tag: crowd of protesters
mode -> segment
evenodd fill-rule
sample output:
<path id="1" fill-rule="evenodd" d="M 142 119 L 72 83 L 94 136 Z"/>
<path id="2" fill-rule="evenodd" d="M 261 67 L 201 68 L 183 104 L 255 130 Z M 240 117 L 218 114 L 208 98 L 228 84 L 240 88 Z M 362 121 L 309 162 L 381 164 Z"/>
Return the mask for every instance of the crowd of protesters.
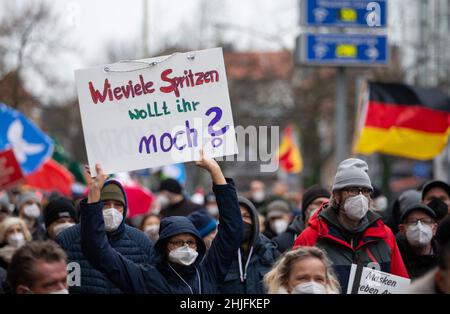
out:
<path id="1" fill-rule="evenodd" d="M 339 163 L 331 188 L 313 185 L 303 191 L 301 198 L 290 197 L 288 185 L 278 181 L 269 190 L 262 181 L 253 180 L 247 191 L 237 191 L 233 180 L 224 176 L 215 160 L 203 157 L 196 163 L 200 171 L 207 171 L 211 177 L 211 192 L 206 193 L 202 202 L 190 199 L 179 182 L 173 179 L 162 180 L 158 190 L 156 204 L 133 225 L 127 218 L 128 205 L 127 196 L 120 182 L 103 175 L 101 165 L 96 165 L 96 177 L 87 176 L 88 193 L 81 198 L 69 199 L 55 193 L 45 194 L 30 190 L 0 190 L 0 293 L 12 294 L 33 293 L 167 293 L 194 294 L 226 293 L 235 294 L 333 294 L 346 293 L 352 264 L 370 266 L 387 273 L 411 279 L 410 289 L 405 293 L 450 293 L 450 185 L 441 181 L 430 181 L 417 189 L 404 191 L 392 203 L 372 184 L 365 161 L 353 157 Z M 74 274 L 68 265 L 76 265 Z"/>

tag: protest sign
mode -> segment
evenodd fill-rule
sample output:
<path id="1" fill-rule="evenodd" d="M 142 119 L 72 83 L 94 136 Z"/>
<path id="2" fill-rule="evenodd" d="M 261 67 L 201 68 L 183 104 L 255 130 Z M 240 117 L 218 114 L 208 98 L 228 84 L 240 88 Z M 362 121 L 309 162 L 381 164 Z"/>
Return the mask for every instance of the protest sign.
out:
<path id="1" fill-rule="evenodd" d="M 8 149 L 0 152 L 0 189 L 8 188 L 14 185 L 22 182 L 24 178 L 20 165 L 17 160 L 14 154 L 13 149 Z"/>
<path id="2" fill-rule="evenodd" d="M 349 284 L 347 290 L 347 294 L 402 294 L 407 293 L 410 283 L 410 279 L 405 278 L 370 268 L 359 266 L 352 264 L 349 280 Z"/>
<path id="3" fill-rule="evenodd" d="M 218 157 L 237 154 L 237 147 L 222 50 L 221 48 L 216 48 L 147 59 L 119 62 L 111 65 L 77 70 L 75 74 L 83 129 L 89 165 L 92 174 L 95 175 L 95 164 L 100 163 L 106 174 L 155 167 L 199 159 L 199 149 L 203 147 L 208 157 Z"/>

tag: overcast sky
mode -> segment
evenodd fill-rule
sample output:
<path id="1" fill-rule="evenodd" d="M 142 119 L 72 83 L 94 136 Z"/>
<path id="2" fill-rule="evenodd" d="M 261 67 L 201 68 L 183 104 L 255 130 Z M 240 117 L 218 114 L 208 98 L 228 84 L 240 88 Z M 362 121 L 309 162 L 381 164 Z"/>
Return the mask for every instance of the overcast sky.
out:
<path id="1" fill-rule="evenodd" d="M 148 40 L 150 55 L 154 55 L 164 47 L 172 45 L 184 46 L 189 45 L 191 49 L 202 49 L 214 46 L 213 38 L 219 37 L 225 41 L 231 42 L 237 49 L 258 51 L 277 50 L 294 47 L 295 38 L 299 33 L 299 0 L 148 0 L 149 33 Z M 65 55 L 63 59 L 55 59 L 55 71 L 60 72 L 61 79 L 68 80 L 74 92 L 73 71 L 80 68 L 107 63 L 106 47 L 114 44 L 118 50 L 135 51 L 135 58 L 142 58 L 142 32 L 143 0 L 64 0 L 52 1 L 48 0 L 62 16 L 62 21 L 68 29 L 67 37 L 77 52 Z M 391 39 L 396 40 L 396 35 L 400 32 L 391 32 L 397 28 L 400 19 L 396 15 L 396 10 L 390 10 L 389 20 L 391 26 L 389 32 Z M 33 0 L 3 0 L 0 4 L 13 1 L 19 6 Z M 405 2 L 405 0 L 395 0 L 395 2 Z M 0 11 L 0 16 L 8 12 Z M 394 6 L 390 4 L 390 9 Z"/>
<path id="2" fill-rule="evenodd" d="M 151 55 L 157 53 L 164 45 L 189 43 L 193 48 L 208 48 L 199 46 L 201 40 L 204 47 L 211 43 L 211 38 L 219 33 L 231 40 L 240 49 L 276 50 L 284 46 L 292 47 L 293 43 L 291 39 L 294 33 L 298 31 L 297 22 L 297 0 L 269 1 L 254 0 L 240 1 L 206 0 L 148 0 L 148 18 L 149 28 L 148 41 Z M 126 42 L 140 47 L 142 43 L 142 36 L 143 0 L 126 1 L 120 0 L 64 0 L 55 2 L 67 16 L 66 22 L 72 27 L 71 36 L 83 52 L 82 63 L 99 62 L 103 56 L 106 44 L 116 41 L 118 46 Z M 267 37 L 271 34 L 279 38 L 279 43 L 272 39 Z M 226 31 L 218 25 L 226 25 Z M 284 30 L 284 37 L 279 31 Z M 203 6 L 205 14 L 201 14 Z"/>

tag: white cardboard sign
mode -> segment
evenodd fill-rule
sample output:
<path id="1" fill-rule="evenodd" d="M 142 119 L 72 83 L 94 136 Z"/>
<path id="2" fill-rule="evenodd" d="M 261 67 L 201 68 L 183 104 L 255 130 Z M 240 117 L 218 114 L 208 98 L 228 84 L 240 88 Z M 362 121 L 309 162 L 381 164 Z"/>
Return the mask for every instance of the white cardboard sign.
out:
<path id="1" fill-rule="evenodd" d="M 80 110 L 89 166 L 95 176 L 95 164 L 100 163 L 106 174 L 155 167 L 199 159 L 199 149 L 203 148 L 208 156 L 217 157 L 238 154 L 222 49 L 210 49 L 140 60 L 124 61 L 109 65 L 77 70 L 75 72 Z"/>
<path id="2" fill-rule="evenodd" d="M 355 276 L 357 268 L 357 264 L 352 264 L 351 269 L 349 280 L 349 284 L 347 290 L 347 294 L 351 294 L 354 284 L 358 284 L 357 294 L 403 294 L 407 293 L 410 283 L 410 279 L 405 278 L 381 271 L 367 267 L 363 267 L 359 284 L 355 280 Z"/>

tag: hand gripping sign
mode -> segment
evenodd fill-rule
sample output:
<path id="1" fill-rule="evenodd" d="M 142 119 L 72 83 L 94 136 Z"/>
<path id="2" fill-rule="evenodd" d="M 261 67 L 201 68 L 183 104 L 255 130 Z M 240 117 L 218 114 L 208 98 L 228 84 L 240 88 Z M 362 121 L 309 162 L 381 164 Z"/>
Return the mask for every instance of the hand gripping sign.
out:
<path id="1" fill-rule="evenodd" d="M 81 116 L 89 166 L 95 176 L 95 163 L 101 163 L 106 174 L 155 167 L 199 159 L 199 149 L 203 147 L 208 157 L 217 157 L 238 154 L 222 50 L 221 48 L 210 49 L 140 60 L 123 61 L 110 65 L 78 70 L 75 72 Z"/>

